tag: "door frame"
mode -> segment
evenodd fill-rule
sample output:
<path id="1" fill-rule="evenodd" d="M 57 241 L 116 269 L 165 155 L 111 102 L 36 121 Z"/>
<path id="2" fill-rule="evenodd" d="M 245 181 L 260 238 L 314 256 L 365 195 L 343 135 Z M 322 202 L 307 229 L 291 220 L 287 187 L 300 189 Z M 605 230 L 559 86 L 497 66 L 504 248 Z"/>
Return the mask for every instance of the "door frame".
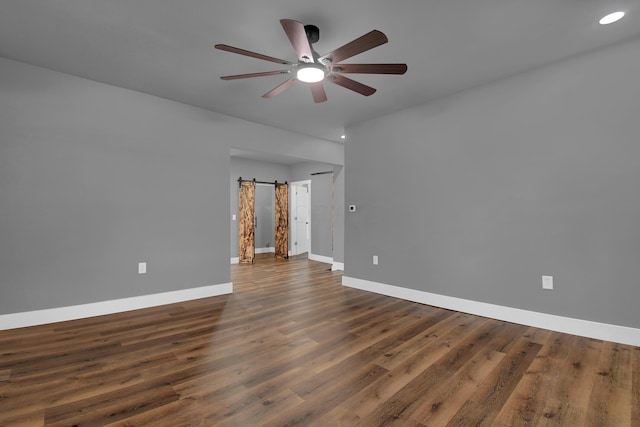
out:
<path id="1" fill-rule="evenodd" d="M 291 247 L 291 255 L 299 255 L 295 243 L 298 239 L 297 230 L 295 218 L 292 222 L 291 219 L 296 217 L 294 210 L 297 210 L 297 206 L 294 202 L 295 198 L 294 191 L 295 187 L 307 186 L 308 190 L 307 198 L 308 224 L 309 234 L 307 255 L 311 254 L 311 235 L 312 237 L 311 229 L 312 225 L 311 218 L 311 180 L 294 181 L 289 183 L 290 192 L 289 219 L 290 217 L 290 235 L 292 238 L 290 243 Z"/>

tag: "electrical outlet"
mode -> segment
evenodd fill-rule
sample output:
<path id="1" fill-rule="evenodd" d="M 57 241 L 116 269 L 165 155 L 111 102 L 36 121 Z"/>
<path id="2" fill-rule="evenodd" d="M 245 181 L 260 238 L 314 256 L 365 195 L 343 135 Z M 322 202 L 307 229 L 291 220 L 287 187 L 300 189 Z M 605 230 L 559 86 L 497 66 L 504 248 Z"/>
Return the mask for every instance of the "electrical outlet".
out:
<path id="1" fill-rule="evenodd" d="M 145 262 L 139 262 L 138 265 L 138 273 L 141 274 L 145 274 L 147 271 L 147 263 Z"/>
<path id="2" fill-rule="evenodd" d="M 552 290 L 554 289 L 553 280 L 553 276 L 549 276 L 543 275 L 542 278 L 542 288 L 548 290 Z"/>
<path id="3" fill-rule="evenodd" d="M 378 257 L 379 256 L 375 255 L 373 257 L 373 265 L 378 265 Z"/>

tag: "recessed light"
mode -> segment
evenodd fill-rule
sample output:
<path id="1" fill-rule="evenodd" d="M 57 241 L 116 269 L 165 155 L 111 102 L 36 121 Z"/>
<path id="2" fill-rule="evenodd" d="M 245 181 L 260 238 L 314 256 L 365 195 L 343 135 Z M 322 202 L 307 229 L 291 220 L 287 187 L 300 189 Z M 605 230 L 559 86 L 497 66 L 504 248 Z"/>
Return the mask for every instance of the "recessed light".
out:
<path id="1" fill-rule="evenodd" d="M 621 19 L 625 14 L 626 13 L 622 11 L 618 11 L 609 14 L 600 19 L 599 22 L 601 25 L 605 25 L 613 23 Z"/>
<path id="2" fill-rule="evenodd" d="M 341 134 L 341 139 L 345 139 L 346 137 L 347 136 L 343 134 L 342 136 Z"/>

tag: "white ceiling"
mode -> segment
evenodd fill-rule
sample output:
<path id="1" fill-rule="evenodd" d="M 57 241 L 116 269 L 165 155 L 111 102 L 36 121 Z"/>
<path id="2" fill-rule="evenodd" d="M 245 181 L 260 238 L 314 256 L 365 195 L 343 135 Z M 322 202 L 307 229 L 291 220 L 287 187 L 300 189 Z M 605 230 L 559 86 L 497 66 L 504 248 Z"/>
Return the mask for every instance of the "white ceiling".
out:
<path id="1" fill-rule="evenodd" d="M 0 56 L 193 105 L 248 120 L 334 141 L 341 141 L 340 136 L 349 125 L 393 112 L 574 55 L 640 36 L 640 0 L 320 0 L 5 0 L 0 3 Z M 344 62 L 406 62 L 409 70 L 404 76 L 350 75 L 355 79 L 379 89 L 372 97 L 365 97 L 330 83 L 325 84 L 328 102 L 315 104 L 307 87 L 301 82 L 273 99 L 262 99 L 262 95 L 288 77 L 276 76 L 222 82 L 218 76 L 282 69 L 276 64 L 213 49 L 213 44 L 222 43 L 295 62 L 295 55 L 279 23 L 280 18 L 294 19 L 320 27 L 320 41 L 313 46 L 322 55 L 374 29 L 385 32 L 390 42 Z M 621 22 L 601 27 L 596 21 L 607 12 L 621 9 L 628 12 Z"/>

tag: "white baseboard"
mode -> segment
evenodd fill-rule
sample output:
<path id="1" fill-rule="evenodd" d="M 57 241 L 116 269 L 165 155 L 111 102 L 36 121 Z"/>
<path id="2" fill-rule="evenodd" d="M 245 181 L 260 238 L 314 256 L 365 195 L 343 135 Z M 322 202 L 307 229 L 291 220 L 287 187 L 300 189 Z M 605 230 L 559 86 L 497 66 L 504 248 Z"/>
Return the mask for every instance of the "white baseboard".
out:
<path id="1" fill-rule="evenodd" d="M 267 247 L 263 248 L 255 248 L 255 254 L 270 253 L 275 253 L 275 247 Z"/>
<path id="2" fill-rule="evenodd" d="M 255 248 L 255 254 L 271 253 L 275 253 L 275 247 L 269 247 L 265 248 Z M 231 257 L 230 260 L 230 264 L 239 264 L 239 257 Z"/>
<path id="3" fill-rule="evenodd" d="M 52 323 L 85 318 L 134 310 L 197 299 L 233 293 L 233 283 L 221 284 L 140 296 L 79 305 L 0 315 L 0 330 L 4 330 Z"/>
<path id="4" fill-rule="evenodd" d="M 332 271 L 344 271 L 344 263 L 334 261 L 332 264 Z"/>
<path id="5" fill-rule="evenodd" d="M 343 276 L 342 281 L 343 286 L 355 288 L 415 302 L 500 320 L 591 338 L 626 344 L 640 347 L 640 329 L 596 322 L 548 314 L 452 297 L 385 284 L 351 277 Z"/>
<path id="6" fill-rule="evenodd" d="M 310 251 L 308 254 L 308 259 L 315 261 L 323 262 L 324 263 L 333 264 L 333 259 L 334 258 L 325 256 L 312 254 Z"/>

